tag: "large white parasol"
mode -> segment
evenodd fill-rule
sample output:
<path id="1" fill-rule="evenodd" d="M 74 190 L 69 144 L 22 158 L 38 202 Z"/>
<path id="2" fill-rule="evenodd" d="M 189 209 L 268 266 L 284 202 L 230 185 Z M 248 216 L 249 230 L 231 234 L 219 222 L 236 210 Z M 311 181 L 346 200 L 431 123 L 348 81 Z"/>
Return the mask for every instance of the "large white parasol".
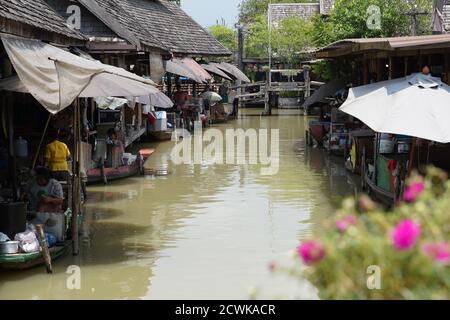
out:
<path id="1" fill-rule="evenodd" d="M 361 120 L 376 132 L 405 135 L 443 143 L 450 143 L 450 87 L 438 79 L 421 73 L 411 75 L 405 78 L 381 82 L 351 89 L 345 103 L 341 106 L 340 110 Z"/>

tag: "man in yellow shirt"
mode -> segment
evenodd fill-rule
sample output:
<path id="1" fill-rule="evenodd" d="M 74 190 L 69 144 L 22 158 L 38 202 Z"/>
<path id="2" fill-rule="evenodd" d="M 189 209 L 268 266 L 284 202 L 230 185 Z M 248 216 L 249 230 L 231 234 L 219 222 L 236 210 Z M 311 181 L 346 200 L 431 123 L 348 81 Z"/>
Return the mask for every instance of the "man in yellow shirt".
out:
<path id="1" fill-rule="evenodd" d="M 69 160 L 71 155 L 69 150 L 66 144 L 58 140 L 58 136 L 54 141 L 47 145 L 45 149 L 44 156 L 46 165 L 52 173 L 54 178 L 59 181 L 67 181 L 69 172 L 68 160 Z"/>

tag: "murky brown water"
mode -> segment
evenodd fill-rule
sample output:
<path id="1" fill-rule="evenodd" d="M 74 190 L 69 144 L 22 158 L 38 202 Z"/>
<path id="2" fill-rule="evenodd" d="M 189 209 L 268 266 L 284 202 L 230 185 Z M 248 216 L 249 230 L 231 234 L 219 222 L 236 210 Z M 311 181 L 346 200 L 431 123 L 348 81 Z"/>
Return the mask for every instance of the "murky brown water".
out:
<path id="1" fill-rule="evenodd" d="M 150 144 L 158 150 L 146 165 L 153 168 L 168 166 L 170 174 L 164 177 L 138 177 L 89 188 L 90 196 L 86 209 L 82 242 L 82 254 L 78 257 L 68 256 L 54 262 L 54 275 L 46 275 L 44 267 L 22 272 L 0 272 L 0 299 L 243 299 L 248 298 L 250 288 L 258 288 L 261 298 L 314 298 L 315 294 L 306 285 L 281 276 L 271 276 L 267 266 L 272 261 L 288 264 L 294 263 L 289 256 L 301 240 L 309 236 L 324 217 L 331 215 L 342 197 L 357 192 L 356 181 L 344 170 L 342 159 L 330 158 L 320 149 L 305 149 L 303 140 L 305 120 L 298 111 L 281 111 L 278 117 L 260 118 L 261 110 L 245 110 L 241 119 L 214 128 L 280 128 L 280 170 L 276 176 L 261 176 L 257 165 L 226 165 L 172 166 L 167 156 L 173 146 L 172 142 Z M 71 265 L 81 266 L 81 290 L 68 290 L 66 268 Z"/>

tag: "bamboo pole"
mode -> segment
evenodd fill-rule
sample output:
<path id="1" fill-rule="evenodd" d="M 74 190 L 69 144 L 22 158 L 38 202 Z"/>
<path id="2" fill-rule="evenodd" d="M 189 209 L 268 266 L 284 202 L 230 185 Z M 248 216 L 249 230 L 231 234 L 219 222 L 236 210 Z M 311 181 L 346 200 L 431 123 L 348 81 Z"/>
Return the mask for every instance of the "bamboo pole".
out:
<path id="1" fill-rule="evenodd" d="M 51 257 L 49 251 L 45 238 L 44 229 L 43 230 L 43 225 L 36 225 L 36 228 L 38 235 L 40 245 L 45 262 L 47 271 L 50 275 L 52 272 L 53 274 Z"/>
<path id="2" fill-rule="evenodd" d="M 48 118 L 42 135 L 37 149 L 34 156 L 31 167 L 30 169 L 34 169 L 36 164 L 37 160 L 40 150 L 42 147 L 43 142 L 48 129 L 49 124 L 52 117 L 52 114 L 50 113 Z"/>
<path id="3" fill-rule="evenodd" d="M 80 212 L 80 186 L 81 188 L 80 179 L 80 143 L 81 139 L 80 134 L 80 102 L 78 97 L 74 103 L 73 125 L 74 137 L 74 155 L 73 176 L 72 191 L 73 195 L 72 212 L 72 233 L 73 255 L 79 255 L 78 229 L 78 216 Z"/>

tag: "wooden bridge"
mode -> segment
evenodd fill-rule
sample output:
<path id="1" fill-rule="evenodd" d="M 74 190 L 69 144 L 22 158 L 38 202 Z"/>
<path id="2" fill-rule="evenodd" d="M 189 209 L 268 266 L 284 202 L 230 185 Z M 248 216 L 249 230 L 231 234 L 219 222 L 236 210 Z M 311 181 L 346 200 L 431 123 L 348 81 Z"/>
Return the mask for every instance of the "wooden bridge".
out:
<path id="1" fill-rule="evenodd" d="M 241 93 L 236 96 L 239 100 L 239 104 L 258 103 L 264 103 L 265 107 L 264 115 L 271 115 L 272 105 L 270 99 L 271 95 L 283 92 L 295 92 L 302 93 L 305 100 L 311 96 L 312 92 L 324 84 L 323 82 L 310 81 L 309 66 L 305 66 L 303 69 L 297 70 L 272 70 L 268 72 L 266 77 L 269 81 L 238 85 L 230 88 L 233 89 L 238 89 Z M 293 77 L 303 73 L 304 81 L 300 82 L 293 81 L 279 82 L 272 81 L 272 76 L 277 73 L 280 75 L 287 76 L 290 81 Z M 252 88 L 253 88 L 252 92 L 247 92 Z"/>

